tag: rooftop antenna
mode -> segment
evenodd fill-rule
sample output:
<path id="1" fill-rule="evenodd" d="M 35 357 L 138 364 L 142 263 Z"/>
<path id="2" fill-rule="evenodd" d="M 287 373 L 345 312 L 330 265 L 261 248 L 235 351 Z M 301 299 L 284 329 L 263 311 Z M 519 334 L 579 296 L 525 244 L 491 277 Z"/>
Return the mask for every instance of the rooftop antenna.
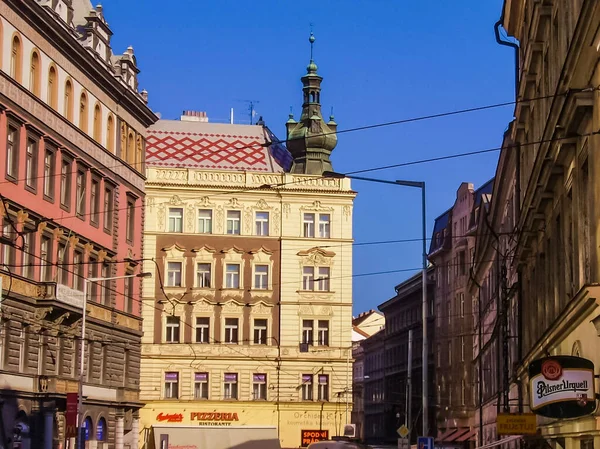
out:
<path id="1" fill-rule="evenodd" d="M 253 122 L 253 118 L 256 114 L 256 112 L 255 105 L 259 103 L 261 101 L 255 100 L 237 100 L 248 104 L 248 109 L 250 117 L 250 123 L 252 126 Z"/>

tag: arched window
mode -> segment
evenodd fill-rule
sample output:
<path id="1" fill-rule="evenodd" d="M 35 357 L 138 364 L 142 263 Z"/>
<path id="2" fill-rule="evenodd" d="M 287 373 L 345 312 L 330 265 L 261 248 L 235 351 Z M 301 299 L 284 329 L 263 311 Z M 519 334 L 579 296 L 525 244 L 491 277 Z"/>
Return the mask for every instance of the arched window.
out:
<path id="1" fill-rule="evenodd" d="M 65 84 L 64 103 L 64 115 L 69 121 L 73 121 L 73 87 L 71 81 L 67 80 Z"/>
<path id="2" fill-rule="evenodd" d="M 12 78 L 21 83 L 22 73 L 22 50 L 21 41 L 18 35 L 14 35 L 12 43 L 11 59 L 10 72 Z"/>
<path id="3" fill-rule="evenodd" d="M 58 93 L 58 84 L 56 68 L 52 64 L 49 69 L 48 78 L 48 95 L 47 102 L 52 108 L 57 109 Z"/>
<path id="4" fill-rule="evenodd" d="M 106 148 L 112 153 L 114 153 L 114 120 L 112 115 L 108 115 L 107 126 L 107 143 Z"/>
<path id="5" fill-rule="evenodd" d="M 101 110 L 100 106 L 97 102 L 94 108 L 93 127 L 93 136 L 96 141 L 101 143 L 102 135 L 102 121 Z"/>
<path id="6" fill-rule="evenodd" d="M 126 161 L 131 164 L 135 162 L 135 140 L 134 135 L 133 133 L 129 133 L 128 137 L 127 148 Z"/>
<path id="7" fill-rule="evenodd" d="M 107 432 L 106 421 L 103 417 L 99 419 L 96 430 L 96 440 L 99 441 L 106 441 L 107 437 L 106 432 Z"/>
<path id="8" fill-rule="evenodd" d="M 40 70 L 41 72 L 40 63 L 40 58 L 38 52 L 34 49 L 31 55 L 30 67 L 29 88 L 36 96 L 40 96 Z"/>
<path id="9" fill-rule="evenodd" d="M 80 95 L 79 114 L 79 127 L 83 132 L 87 132 L 88 128 L 88 119 L 87 96 L 85 91 Z"/>
<path id="10" fill-rule="evenodd" d="M 90 441 L 93 437 L 93 425 L 92 420 L 89 416 L 87 417 L 86 417 L 83 423 L 84 435 L 84 440 L 86 441 Z"/>

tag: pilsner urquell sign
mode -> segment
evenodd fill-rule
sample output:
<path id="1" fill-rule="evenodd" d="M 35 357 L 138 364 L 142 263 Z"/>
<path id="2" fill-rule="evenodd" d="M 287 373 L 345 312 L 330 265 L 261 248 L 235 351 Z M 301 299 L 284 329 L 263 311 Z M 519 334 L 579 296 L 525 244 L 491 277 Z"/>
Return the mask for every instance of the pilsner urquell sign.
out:
<path id="1" fill-rule="evenodd" d="M 595 410 L 594 366 L 591 361 L 579 357 L 567 356 L 555 356 L 533 361 L 529 366 L 530 409 L 536 414 L 553 418 L 572 418 L 592 414 Z"/>

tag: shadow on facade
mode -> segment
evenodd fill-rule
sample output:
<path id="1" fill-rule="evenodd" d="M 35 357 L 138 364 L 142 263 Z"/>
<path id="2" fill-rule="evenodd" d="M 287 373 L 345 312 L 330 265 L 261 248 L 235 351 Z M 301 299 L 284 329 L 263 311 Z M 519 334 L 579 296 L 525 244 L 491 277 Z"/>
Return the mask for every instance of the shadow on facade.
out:
<path id="1" fill-rule="evenodd" d="M 281 449 L 280 443 L 278 439 L 266 439 L 264 440 L 255 440 L 242 443 L 231 447 L 230 449 Z"/>

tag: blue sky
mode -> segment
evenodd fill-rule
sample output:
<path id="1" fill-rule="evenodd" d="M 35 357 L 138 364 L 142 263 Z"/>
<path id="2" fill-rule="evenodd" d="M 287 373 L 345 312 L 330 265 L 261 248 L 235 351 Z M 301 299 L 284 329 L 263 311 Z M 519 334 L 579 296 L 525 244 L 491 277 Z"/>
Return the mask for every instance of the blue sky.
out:
<path id="1" fill-rule="evenodd" d="M 149 90 L 150 106 L 164 118 L 177 119 L 184 109 L 207 111 L 210 120 L 226 121 L 233 106 L 237 121 L 249 120 L 245 100 L 259 100 L 256 109 L 273 131 L 283 140 L 290 106 L 298 117 L 301 107 L 301 78 L 309 59 L 308 37 L 311 23 L 316 37 L 314 56 L 323 80 L 321 99 L 325 116 L 333 105 L 339 130 L 453 110 L 514 100 L 513 50 L 496 44 L 493 27 L 501 12 L 502 0 L 448 2 L 443 0 L 411 2 L 393 0 L 300 2 L 273 0 L 248 1 L 234 0 L 178 0 L 174 2 L 104 0 L 105 14 L 114 33 L 112 41 L 113 52 L 119 53 L 132 44 L 141 70 L 140 87 Z M 335 171 L 344 172 L 499 146 L 514 109 L 510 106 L 484 112 L 342 134 L 332 156 Z M 421 237 L 419 190 L 354 181 L 353 186 L 359 193 L 355 203 L 354 234 L 356 243 Z M 372 177 L 426 181 L 427 185 L 427 226 L 430 233 L 436 217 L 452 206 L 459 183 L 466 181 L 478 187 L 494 175 L 498 153 L 490 154 L 369 173 Z M 354 247 L 354 274 L 417 268 L 421 265 L 420 242 Z M 354 278 L 354 313 L 374 308 L 394 295 L 394 286 L 415 273 L 409 272 Z"/>

